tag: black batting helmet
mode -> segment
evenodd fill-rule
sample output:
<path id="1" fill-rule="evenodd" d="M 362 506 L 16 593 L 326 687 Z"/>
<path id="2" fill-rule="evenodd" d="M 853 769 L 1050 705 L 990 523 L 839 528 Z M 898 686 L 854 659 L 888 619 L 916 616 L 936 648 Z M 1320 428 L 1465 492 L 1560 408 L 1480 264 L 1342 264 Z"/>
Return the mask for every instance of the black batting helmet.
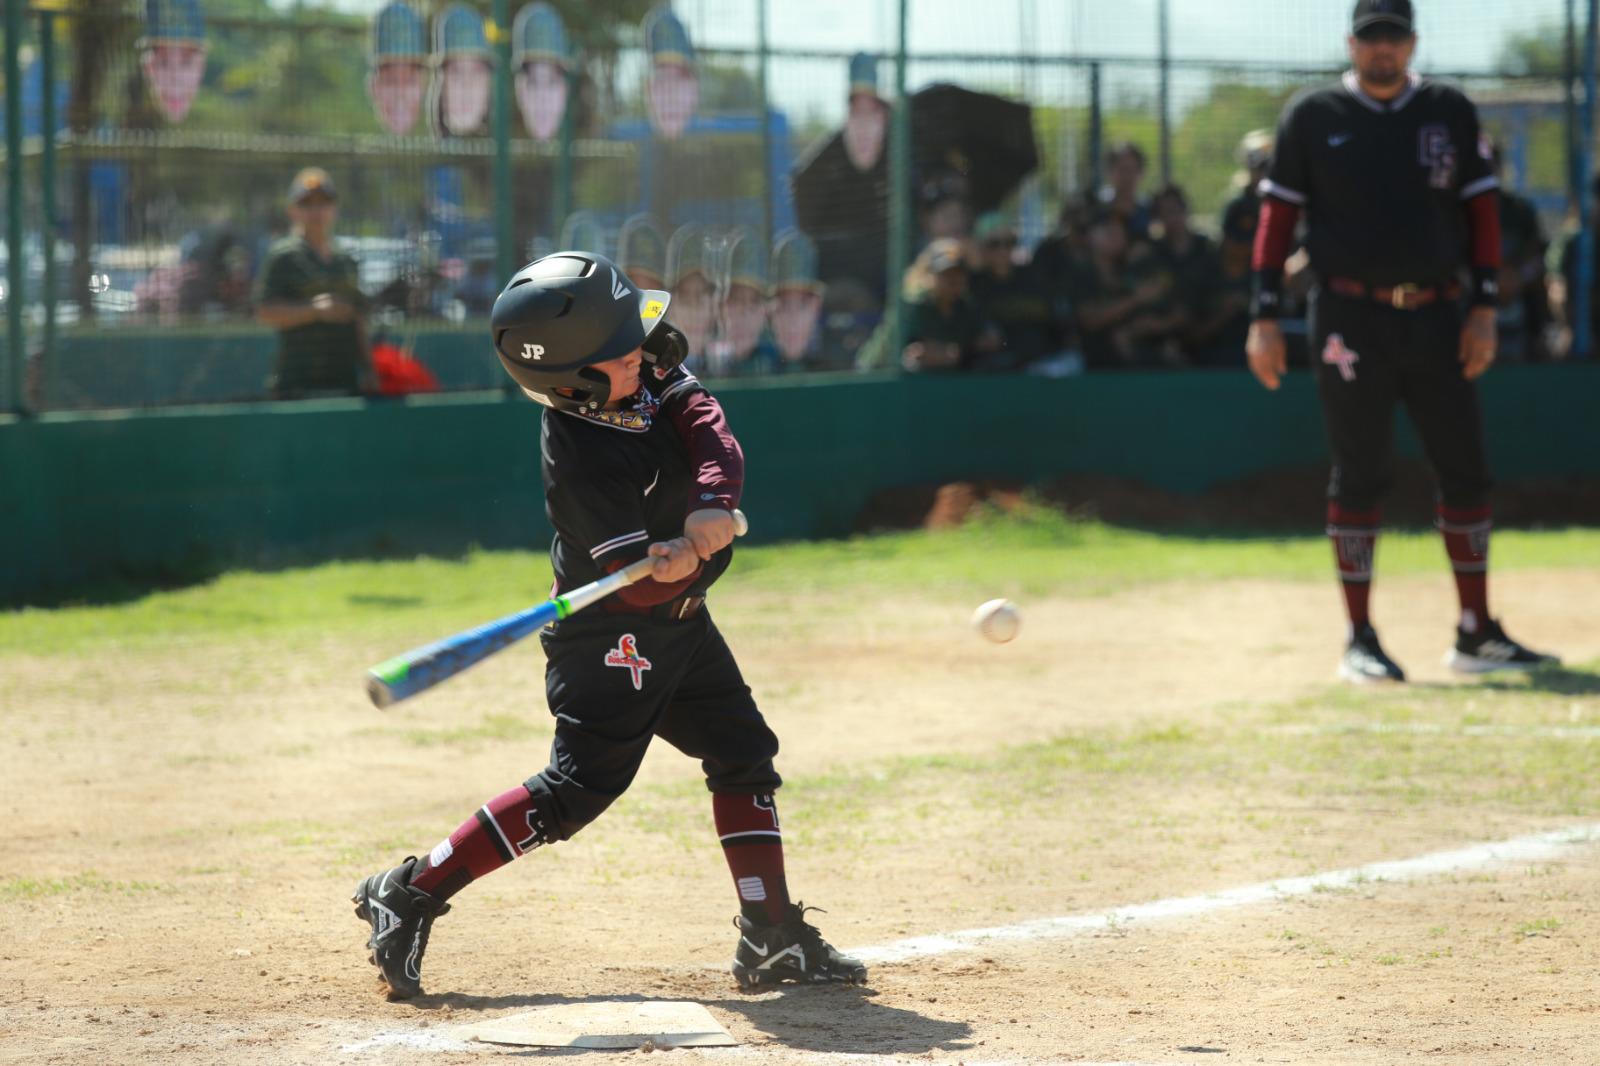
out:
<path id="1" fill-rule="evenodd" d="M 681 362 L 688 347 L 681 334 L 664 321 L 671 294 L 658 290 L 640 290 L 609 258 L 586 251 L 564 251 L 540 258 L 518 270 L 495 301 L 490 317 L 494 346 L 506 371 L 531 398 L 554 409 L 572 411 L 600 409 L 611 399 L 609 379 L 593 366 L 644 347 L 644 358 L 661 373 Z"/>

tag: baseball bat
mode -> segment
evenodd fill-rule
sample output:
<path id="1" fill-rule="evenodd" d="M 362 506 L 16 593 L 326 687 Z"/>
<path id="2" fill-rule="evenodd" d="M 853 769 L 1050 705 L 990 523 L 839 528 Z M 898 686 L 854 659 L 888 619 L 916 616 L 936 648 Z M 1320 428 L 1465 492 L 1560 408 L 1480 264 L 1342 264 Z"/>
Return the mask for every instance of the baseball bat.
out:
<path id="1" fill-rule="evenodd" d="M 402 654 L 370 668 L 365 688 L 374 706 L 383 709 L 437 685 L 516 642 L 551 622 L 560 620 L 649 575 L 655 558 L 647 556 L 623 569 L 566 594 Z M 742 511 L 733 511 L 736 535 L 743 536 L 748 530 L 748 522 Z"/>

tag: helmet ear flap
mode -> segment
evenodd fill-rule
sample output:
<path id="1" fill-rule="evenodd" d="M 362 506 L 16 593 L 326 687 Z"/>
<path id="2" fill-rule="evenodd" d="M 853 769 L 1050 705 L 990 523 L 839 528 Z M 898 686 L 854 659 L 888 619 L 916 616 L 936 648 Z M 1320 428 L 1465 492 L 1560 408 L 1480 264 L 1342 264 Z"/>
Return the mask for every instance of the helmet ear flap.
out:
<path id="1" fill-rule="evenodd" d="M 686 335 L 664 320 L 650 333 L 641 346 L 644 360 L 651 364 L 658 379 L 685 362 L 689 352 L 689 345 Z"/>

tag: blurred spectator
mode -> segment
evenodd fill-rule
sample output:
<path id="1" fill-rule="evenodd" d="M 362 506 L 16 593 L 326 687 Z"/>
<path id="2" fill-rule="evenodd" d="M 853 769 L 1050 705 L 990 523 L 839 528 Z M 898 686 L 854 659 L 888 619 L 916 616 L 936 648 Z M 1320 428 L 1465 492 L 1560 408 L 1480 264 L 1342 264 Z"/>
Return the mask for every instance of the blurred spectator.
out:
<path id="1" fill-rule="evenodd" d="M 1505 177 L 1502 153 L 1497 143 L 1492 148 L 1492 161 L 1496 173 L 1501 179 L 1499 208 L 1502 242 L 1499 303 L 1497 309 L 1497 358 L 1505 361 L 1524 362 L 1543 361 L 1550 357 L 1548 340 L 1552 319 L 1547 287 L 1545 260 L 1549 244 L 1535 205 L 1526 198 L 1514 192 Z"/>
<path id="2" fill-rule="evenodd" d="M 818 363 L 822 369 L 846 369 L 861 366 L 859 354 L 883 321 L 883 305 L 873 288 L 853 278 L 845 277 L 828 282 L 823 296 L 822 319 Z"/>
<path id="3" fill-rule="evenodd" d="M 250 307 L 252 252 L 241 236 L 225 225 L 204 225 L 186 232 L 175 246 L 155 250 L 156 264 L 131 285 L 137 311 L 155 316 L 164 324 L 175 324 L 180 316 L 205 315 L 213 318 L 231 313 L 248 313 Z"/>
<path id="4" fill-rule="evenodd" d="M 169 123 L 181 123 L 190 110 L 203 80 L 207 51 L 204 20 L 198 0 L 145 0 L 145 33 L 136 43 L 145 80 L 155 101 Z"/>
<path id="5" fill-rule="evenodd" d="M 640 289 L 666 289 L 667 259 L 667 246 L 659 228 L 650 214 L 640 213 L 629 218 L 623 225 L 618 235 L 616 261 L 620 267 Z"/>
<path id="6" fill-rule="evenodd" d="M 416 10 L 404 0 L 390 0 L 374 15 L 367 88 L 375 113 L 383 127 L 395 135 L 410 133 L 420 115 L 428 83 L 428 59 L 425 24 Z"/>
<path id="7" fill-rule="evenodd" d="M 1090 260 L 1075 273 L 1072 292 L 1086 365 L 1090 370 L 1155 365 L 1171 361 L 1167 340 L 1181 325 L 1183 313 L 1173 294 L 1173 277 L 1146 247 L 1134 253 L 1123 219 L 1104 207 L 1092 217 L 1089 229 Z"/>
<path id="8" fill-rule="evenodd" d="M 673 296 L 668 316 L 689 341 L 689 364 L 692 370 L 703 371 L 715 324 L 716 302 L 712 271 L 708 262 L 709 248 L 703 228 L 696 224 L 686 224 L 675 231 L 668 244 L 666 261 L 668 290 Z"/>
<path id="9" fill-rule="evenodd" d="M 527 131 L 535 141 L 548 141 L 558 132 L 567 113 L 572 55 L 565 26 L 560 15 L 549 3 L 538 0 L 519 11 L 513 22 L 512 38 L 515 97 Z"/>
<path id="10" fill-rule="evenodd" d="M 250 253 L 243 240 L 229 229 L 221 228 L 199 235 L 185 257 L 178 285 L 178 311 L 183 314 L 236 314 L 246 312 L 250 304 Z"/>
<path id="11" fill-rule="evenodd" d="M 397 312 L 403 317 L 412 318 L 435 317 L 442 315 L 449 297 L 450 283 L 441 270 L 440 254 L 442 241 L 436 230 L 410 231 L 407 236 L 412 252 L 396 263 L 397 268 L 391 279 L 374 294 L 371 300 L 372 308 Z"/>
<path id="12" fill-rule="evenodd" d="M 1168 185 L 1160 190 L 1152 201 L 1159 238 L 1155 246 L 1156 254 L 1174 280 L 1174 297 L 1182 316 L 1175 336 L 1185 360 L 1192 365 L 1225 365 L 1231 362 L 1243 363 L 1243 347 L 1236 353 L 1221 349 L 1224 331 L 1234 311 L 1226 304 L 1217 245 L 1208 237 L 1191 229 L 1187 197 L 1180 186 Z"/>
<path id="13" fill-rule="evenodd" d="M 652 62 L 647 91 L 650 119 L 655 130 L 663 139 L 674 140 L 683 135 L 699 105 L 700 88 L 696 55 L 686 29 L 667 4 L 660 4 L 648 13 L 643 24 L 643 37 Z"/>
<path id="14" fill-rule="evenodd" d="M 982 358 L 983 369 L 1018 370 L 1056 353 L 1064 347 L 1059 327 L 1061 309 L 1047 284 L 1031 263 L 1017 263 L 1018 240 L 1015 228 L 999 214 L 989 214 L 979 220 L 976 229 L 977 262 L 970 278 L 972 296 L 983 318 L 997 327 L 1003 343 L 1000 350 Z"/>
<path id="15" fill-rule="evenodd" d="M 733 234 L 726 248 L 721 286 L 719 339 L 713 342 L 714 357 L 709 369 L 718 376 L 761 374 L 776 369 L 777 352 L 767 335 L 768 311 L 768 285 L 767 252 L 759 238 L 750 230 L 742 228 Z"/>
<path id="16" fill-rule="evenodd" d="M 365 325 L 367 302 L 359 287 L 356 260 L 334 249 L 333 230 L 337 215 L 337 193 L 326 171 L 313 167 L 298 172 L 290 186 L 288 211 L 292 233 L 272 246 L 257 282 L 257 320 L 279 331 L 279 349 L 272 390 L 276 399 L 370 392 L 374 386 Z"/>
<path id="17" fill-rule="evenodd" d="M 881 160 L 891 111 L 888 104 L 878 93 L 877 59 L 873 56 L 862 52 L 852 56 L 849 62 L 848 112 L 843 132 L 843 145 L 851 164 L 860 172 L 870 172 Z"/>
<path id="18" fill-rule="evenodd" d="M 967 196 L 968 191 L 965 179 L 954 173 L 946 173 L 931 178 L 923 183 L 919 192 L 920 206 L 919 216 L 923 240 L 932 241 L 944 238 L 967 239 L 972 233 L 972 213 Z"/>
<path id="19" fill-rule="evenodd" d="M 792 230 L 780 235 L 774 246 L 772 269 L 773 290 L 770 316 L 772 333 L 780 356 L 782 369 L 819 369 L 822 361 L 817 343 L 818 327 L 826 289 L 817 276 L 817 255 L 814 243 L 799 231 Z"/>
<path id="20" fill-rule="evenodd" d="M 494 71 L 494 55 L 490 47 L 483 16 L 466 3 L 454 2 L 442 9 L 436 17 L 433 59 L 439 70 L 432 117 L 436 133 L 441 136 L 468 136 L 481 131 L 488 115 Z"/>
<path id="21" fill-rule="evenodd" d="M 1074 275 L 1089 258 L 1088 227 L 1095 209 L 1092 201 L 1080 196 L 1072 196 L 1063 202 L 1058 215 L 1057 229 L 1036 246 L 1031 262 L 1034 268 L 1042 275 L 1053 291 L 1064 292 Z"/>
<path id="22" fill-rule="evenodd" d="M 455 297 L 467 314 L 488 314 L 501 288 L 500 281 L 496 274 L 496 245 L 493 238 L 484 237 L 471 240 L 466 250 L 464 269 L 455 290 Z"/>
<path id="23" fill-rule="evenodd" d="M 905 285 L 906 304 L 905 347 L 897 361 L 889 350 L 894 318 L 889 316 L 862 349 L 857 365 L 864 370 L 891 368 L 896 361 L 907 373 L 980 368 L 983 360 L 1000 349 L 999 333 L 985 321 L 970 295 L 968 271 L 959 239 L 941 237 L 927 244 L 909 269 Z"/>
<path id="24" fill-rule="evenodd" d="M 1575 341 L 1577 306 L 1580 231 L 1575 226 L 1567 234 L 1563 242 L 1559 260 L 1561 279 L 1556 300 L 1563 336 L 1556 347 L 1563 356 L 1572 352 Z M 1600 240 L 1595 240 L 1593 275 L 1589 289 L 1587 312 L 1589 327 L 1589 353 L 1591 357 L 1600 346 Z M 1600 220 L 1600 174 L 1591 185 L 1590 220 Z"/>
<path id="25" fill-rule="evenodd" d="M 1225 207 L 1222 215 L 1220 244 L 1221 276 L 1220 310 L 1227 313 L 1211 352 L 1213 359 L 1201 359 L 1202 365 L 1241 367 L 1245 366 L 1244 345 L 1248 333 L 1252 257 L 1261 204 L 1259 185 L 1266 175 L 1272 154 L 1272 132 L 1260 128 L 1249 132 L 1241 140 L 1239 147 L 1240 169 L 1232 179 L 1239 192 Z"/>
<path id="26" fill-rule="evenodd" d="M 1147 166 L 1146 153 L 1131 141 L 1124 141 L 1110 148 L 1106 158 L 1107 185 L 1100 193 L 1100 202 L 1124 225 L 1131 244 L 1136 245 L 1151 240 L 1151 226 L 1153 219 L 1149 202 L 1139 193 L 1144 181 Z"/>

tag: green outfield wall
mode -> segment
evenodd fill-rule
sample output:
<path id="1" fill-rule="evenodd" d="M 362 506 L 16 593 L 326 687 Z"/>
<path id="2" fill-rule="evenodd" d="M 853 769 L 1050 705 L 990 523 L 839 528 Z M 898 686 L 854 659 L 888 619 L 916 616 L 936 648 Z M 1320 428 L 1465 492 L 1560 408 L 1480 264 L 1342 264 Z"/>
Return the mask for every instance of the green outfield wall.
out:
<path id="1" fill-rule="evenodd" d="M 375 401 L 348 400 L 196 407 L 0 419 L 0 598 L 12 603 L 80 588 L 117 576 L 190 576 L 231 565 L 268 565 L 376 553 L 455 553 L 471 546 L 539 548 L 548 538 L 538 484 L 538 407 L 520 397 L 490 392 Z M 1307 374 L 1294 374 L 1279 394 L 1264 393 L 1243 373 L 1172 372 L 1047 380 L 1021 376 L 889 378 L 823 376 L 725 384 L 717 390 L 748 456 L 747 508 L 756 540 L 833 536 L 848 533 L 867 498 L 880 489 L 963 478 L 1000 477 L 1036 482 L 1067 473 L 1094 472 L 1190 494 L 1271 468 L 1316 462 L 1326 451 L 1314 391 Z M 1500 480 L 1600 475 L 1600 366 L 1500 368 L 1485 382 L 1484 397 L 1493 458 Z M 1415 453 L 1415 442 L 1402 430 L 1401 449 Z"/>

